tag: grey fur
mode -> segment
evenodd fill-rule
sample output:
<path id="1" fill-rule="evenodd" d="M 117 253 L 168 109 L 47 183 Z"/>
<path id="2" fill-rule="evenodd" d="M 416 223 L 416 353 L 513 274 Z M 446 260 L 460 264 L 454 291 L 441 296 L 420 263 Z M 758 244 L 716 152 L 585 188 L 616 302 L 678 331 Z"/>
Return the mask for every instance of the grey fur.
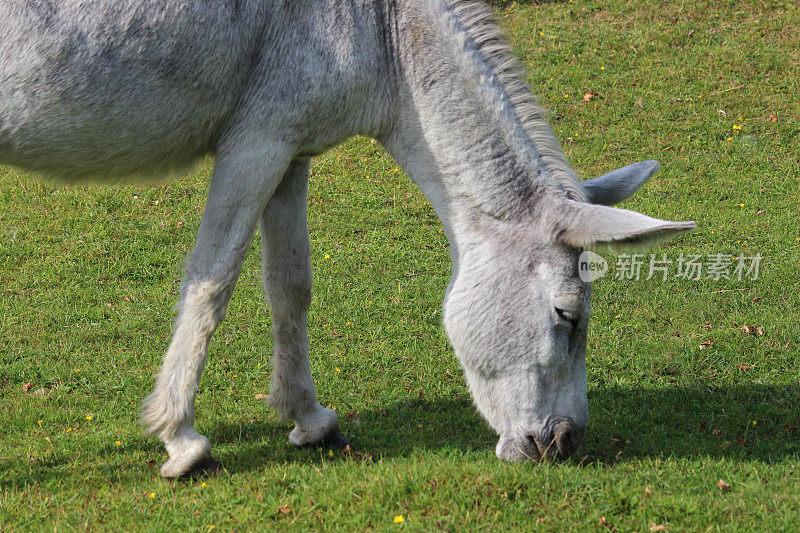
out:
<path id="1" fill-rule="evenodd" d="M 445 298 L 444 324 L 481 413 L 500 434 L 496 455 L 510 461 L 576 451 L 587 423 L 585 344 L 590 288 L 576 276 L 579 250 L 599 243 L 637 244 L 688 230 L 693 224 L 659 221 L 636 213 L 583 203 L 588 198 L 614 200 L 632 194 L 652 165 L 615 175 L 581 186 L 484 5 L 476 0 L 10 0 L 0 3 L 0 157 L 2 161 L 70 181 L 109 180 L 174 173 L 206 154 L 217 154 L 208 200 L 182 289 L 174 335 L 153 392 L 143 404 L 142 423 L 164 441 L 170 458 L 160 471 L 165 478 L 185 475 L 212 462 L 208 440 L 194 430 L 194 399 L 212 334 L 222 319 L 256 225 L 260 220 L 264 253 L 264 284 L 273 313 L 276 344 L 270 405 L 297 425 L 288 438 L 298 447 L 338 436 L 336 413 L 319 405 L 309 368 L 306 319 L 311 283 L 305 205 L 308 160 L 356 133 L 377 138 L 428 196 L 450 239 L 454 273 Z"/>
<path id="2" fill-rule="evenodd" d="M 607 205 L 613 205 L 631 196 L 653 175 L 660 169 L 660 164 L 655 160 L 638 162 L 615 170 L 600 177 L 585 181 L 581 184 L 586 194 L 586 201 L 596 204 Z"/>

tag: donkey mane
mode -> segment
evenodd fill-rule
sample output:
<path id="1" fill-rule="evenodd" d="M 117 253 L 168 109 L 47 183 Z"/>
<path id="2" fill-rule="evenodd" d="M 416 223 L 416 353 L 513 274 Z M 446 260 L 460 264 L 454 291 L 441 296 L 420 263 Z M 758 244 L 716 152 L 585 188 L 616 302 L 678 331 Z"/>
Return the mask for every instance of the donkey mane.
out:
<path id="1" fill-rule="evenodd" d="M 569 198 L 585 202 L 585 195 L 576 174 L 571 168 L 564 153 L 561 149 L 553 132 L 547 121 L 547 112 L 538 105 L 538 100 L 525 80 L 525 71 L 510 50 L 505 34 L 500 30 L 493 13 L 482 0 L 446 0 L 458 20 L 502 89 L 515 115 L 530 141 L 535 154 L 544 169 L 551 175 L 557 185 Z"/>

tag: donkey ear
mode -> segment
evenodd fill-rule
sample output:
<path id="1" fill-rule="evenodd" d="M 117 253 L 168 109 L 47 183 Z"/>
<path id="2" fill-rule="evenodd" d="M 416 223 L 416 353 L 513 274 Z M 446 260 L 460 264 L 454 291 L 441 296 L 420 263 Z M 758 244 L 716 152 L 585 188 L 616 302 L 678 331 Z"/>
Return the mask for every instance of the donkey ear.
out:
<path id="1" fill-rule="evenodd" d="M 614 247 L 644 247 L 696 228 L 695 222 L 675 222 L 656 219 L 632 211 L 566 200 L 555 212 L 557 219 L 556 223 L 557 239 L 566 244 L 578 248 L 588 248 L 598 245 L 608 245 Z"/>
<path id="2" fill-rule="evenodd" d="M 586 194 L 587 202 L 594 204 L 607 205 L 613 205 L 631 196 L 653 175 L 660 169 L 659 161 L 650 160 L 639 162 L 620 168 L 602 176 L 582 182 L 581 184 Z"/>

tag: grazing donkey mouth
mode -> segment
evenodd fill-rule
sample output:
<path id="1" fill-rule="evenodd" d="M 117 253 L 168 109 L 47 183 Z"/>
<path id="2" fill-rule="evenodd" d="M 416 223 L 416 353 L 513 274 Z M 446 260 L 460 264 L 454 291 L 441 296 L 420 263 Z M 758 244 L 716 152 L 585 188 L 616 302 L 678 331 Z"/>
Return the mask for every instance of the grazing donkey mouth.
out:
<path id="1" fill-rule="evenodd" d="M 501 434 L 496 449 L 496 456 L 504 461 L 513 462 L 543 461 L 552 459 L 565 460 L 579 451 L 584 432 L 572 419 L 566 418 L 557 423 L 553 431 L 543 435 L 538 432 L 519 430 L 506 431 Z"/>

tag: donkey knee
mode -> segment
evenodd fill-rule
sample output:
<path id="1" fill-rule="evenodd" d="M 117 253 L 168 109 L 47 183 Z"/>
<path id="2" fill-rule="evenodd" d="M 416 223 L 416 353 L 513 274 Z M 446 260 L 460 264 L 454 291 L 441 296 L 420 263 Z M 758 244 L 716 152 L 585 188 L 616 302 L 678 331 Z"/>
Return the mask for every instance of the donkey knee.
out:
<path id="1" fill-rule="evenodd" d="M 201 282 L 188 282 L 184 288 L 179 306 L 179 327 L 181 322 L 187 322 L 204 331 L 209 330 L 213 331 L 216 327 L 225 317 L 228 303 L 233 287 L 232 283 L 209 281 Z"/>
<path id="2" fill-rule="evenodd" d="M 269 301 L 273 314 L 279 317 L 292 317 L 305 312 L 310 307 L 312 295 L 311 293 L 312 283 L 310 268 L 306 267 L 285 269 L 279 273 L 272 270 L 264 275 L 264 289 Z"/>

